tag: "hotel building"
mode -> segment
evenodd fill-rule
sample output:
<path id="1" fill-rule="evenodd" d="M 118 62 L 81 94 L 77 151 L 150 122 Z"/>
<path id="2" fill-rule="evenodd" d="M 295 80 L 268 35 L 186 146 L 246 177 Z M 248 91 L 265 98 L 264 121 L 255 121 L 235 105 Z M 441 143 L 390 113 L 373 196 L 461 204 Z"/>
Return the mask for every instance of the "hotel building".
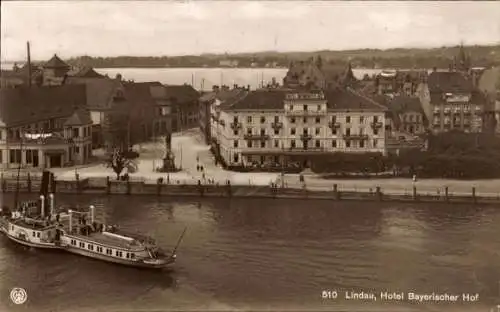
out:
<path id="1" fill-rule="evenodd" d="M 219 105 L 211 105 L 211 136 L 217 147 L 219 155 L 223 158 L 227 165 L 240 166 L 288 163 L 293 162 L 305 167 L 310 166 L 310 156 L 327 155 L 337 152 L 354 152 L 359 153 L 374 152 L 385 153 L 385 114 L 387 108 L 351 90 L 338 87 L 327 91 L 304 91 L 288 89 L 265 89 L 243 93 Z"/>

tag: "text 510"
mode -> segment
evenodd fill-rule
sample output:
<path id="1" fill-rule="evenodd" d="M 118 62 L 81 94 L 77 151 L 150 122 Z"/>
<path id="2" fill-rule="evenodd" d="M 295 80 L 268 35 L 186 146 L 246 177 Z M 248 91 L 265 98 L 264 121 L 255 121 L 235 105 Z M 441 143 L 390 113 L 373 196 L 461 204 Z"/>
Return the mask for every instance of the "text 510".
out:
<path id="1" fill-rule="evenodd" d="M 337 299 L 338 295 L 337 291 L 333 290 L 323 290 L 321 294 L 323 300 L 324 299 Z"/>

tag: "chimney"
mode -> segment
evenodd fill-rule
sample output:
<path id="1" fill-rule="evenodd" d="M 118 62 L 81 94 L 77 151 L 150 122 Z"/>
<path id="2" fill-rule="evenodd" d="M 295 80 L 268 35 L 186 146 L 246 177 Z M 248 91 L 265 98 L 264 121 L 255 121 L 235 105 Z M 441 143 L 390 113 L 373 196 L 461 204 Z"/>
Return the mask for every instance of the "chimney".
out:
<path id="1" fill-rule="evenodd" d="M 32 73 L 31 64 L 30 49 L 30 45 L 28 41 L 27 44 L 27 50 L 28 74 L 28 86 L 31 87 L 32 81 Z"/>
<path id="2" fill-rule="evenodd" d="M 433 67 L 433 72 L 437 72 L 437 67 Z"/>

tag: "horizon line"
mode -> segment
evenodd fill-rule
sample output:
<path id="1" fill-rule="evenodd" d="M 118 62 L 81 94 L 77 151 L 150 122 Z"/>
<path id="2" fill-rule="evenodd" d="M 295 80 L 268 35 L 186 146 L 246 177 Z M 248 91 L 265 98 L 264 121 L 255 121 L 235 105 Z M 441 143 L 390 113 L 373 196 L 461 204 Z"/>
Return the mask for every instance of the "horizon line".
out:
<path id="1" fill-rule="evenodd" d="M 431 46 L 424 46 L 416 47 L 412 46 L 402 47 L 395 47 L 380 49 L 382 48 L 360 48 L 336 50 L 325 49 L 319 50 L 309 50 L 297 51 L 291 50 L 287 51 L 271 50 L 267 50 L 243 52 L 209 52 L 198 54 L 170 55 L 163 54 L 163 55 L 124 55 L 107 56 L 79 55 L 63 58 L 67 60 L 84 57 L 99 58 L 108 58 L 131 57 L 143 58 L 148 57 L 160 58 L 165 57 L 169 58 L 184 57 L 222 56 L 226 55 L 231 56 L 236 56 L 244 54 L 258 54 L 269 53 L 284 54 L 288 53 L 292 54 L 307 53 L 314 53 L 339 52 L 350 52 L 366 50 L 370 50 L 384 52 L 394 50 L 431 50 L 451 48 L 456 48 L 463 45 L 464 48 L 471 47 L 492 47 L 500 46 L 500 41 L 488 44 L 472 44 L 464 45 L 463 41 L 459 44 L 453 45 Z M 1 63 L 15 63 L 27 60 L 23 59 L 21 60 L 0 60 Z M 32 60 L 32 62 L 40 62 L 40 60 Z"/>

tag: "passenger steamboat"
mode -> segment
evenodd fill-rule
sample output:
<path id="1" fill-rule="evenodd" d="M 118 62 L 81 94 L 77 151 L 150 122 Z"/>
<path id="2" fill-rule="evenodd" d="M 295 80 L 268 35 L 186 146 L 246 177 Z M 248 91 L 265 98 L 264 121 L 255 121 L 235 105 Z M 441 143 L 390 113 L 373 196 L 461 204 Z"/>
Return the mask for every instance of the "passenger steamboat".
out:
<path id="1" fill-rule="evenodd" d="M 31 247 L 45 249 L 59 249 L 72 253 L 100 260 L 136 267 L 159 269 L 164 268 L 174 263 L 176 258 L 176 251 L 186 230 L 180 236 L 176 246 L 169 255 L 160 249 L 151 237 L 123 232 L 115 226 L 106 225 L 95 220 L 95 206 L 90 206 L 88 211 L 81 211 L 69 209 L 67 213 L 55 213 L 54 196 L 43 191 L 48 189 L 49 172 L 44 172 L 42 183 L 42 190 L 39 201 L 22 202 L 17 211 L 12 211 L 5 207 L 1 210 L 0 229 L 9 239 L 19 244 Z M 48 212 L 47 206 L 51 206 Z"/>

